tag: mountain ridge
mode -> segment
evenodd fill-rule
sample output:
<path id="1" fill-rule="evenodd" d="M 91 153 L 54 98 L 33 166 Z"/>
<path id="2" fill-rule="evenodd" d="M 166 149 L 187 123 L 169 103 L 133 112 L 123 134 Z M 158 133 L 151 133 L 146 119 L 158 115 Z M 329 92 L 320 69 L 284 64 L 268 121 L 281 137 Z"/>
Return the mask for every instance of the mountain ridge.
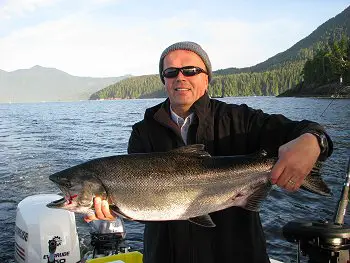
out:
<path id="1" fill-rule="evenodd" d="M 303 50 L 307 49 L 316 48 L 315 46 L 322 41 L 326 41 L 327 36 L 327 32 L 334 33 L 334 26 L 337 27 L 338 32 L 335 32 L 339 34 L 343 32 L 350 37 L 350 5 L 342 11 L 342 12 L 335 16 L 329 19 L 323 23 L 314 30 L 309 35 L 302 39 L 297 42 L 289 48 L 284 51 L 280 52 L 264 61 L 252 66 L 248 67 L 240 68 L 232 67 L 213 71 L 219 75 L 224 74 L 234 74 L 248 72 L 259 72 L 270 69 L 275 67 L 283 61 L 284 62 L 297 59 L 302 60 L 310 58 L 312 54 L 307 54 L 306 51 L 303 55 Z M 342 28 L 338 27 L 342 23 Z M 345 27 L 346 31 L 342 31 Z M 290 52 L 293 56 L 289 55 Z"/>
<path id="2" fill-rule="evenodd" d="M 55 68 L 47 68 L 37 65 L 29 69 L 21 69 L 9 72 L 0 69 L 0 102 L 72 101 L 76 100 L 99 99 L 128 98 L 143 98 L 165 96 L 163 86 L 156 74 L 133 77 L 129 75 L 118 77 L 97 78 L 89 77 L 77 77 Z M 306 60 L 312 58 L 314 54 L 323 43 L 342 34 L 350 35 L 350 6 L 340 13 L 318 26 L 313 32 L 284 51 L 280 52 L 266 60 L 250 67 L 240 68 L 233 67 L 213 71 L 214 78 L 210 85 L 209 91 L 212 96 L 226 96 L 245 95 L 277 95 L 290 89 L 301 81 L 301 72 Z"/>
<path id="3" fill-rule="evenodd" d="M 0 102 L 29 102 L 52 101 L 68 101 L 87 100 L 91 94 L 109 85 L 131 76 L 127 75 L 118 77 L 103 77 L 99 78 L 89 77 L 80 77 L 72 75 L 59 69 L 43 67 L 39 65 L 36 65 L 27 69 L 19 69 L 8 72 L 0 69 Z"/>

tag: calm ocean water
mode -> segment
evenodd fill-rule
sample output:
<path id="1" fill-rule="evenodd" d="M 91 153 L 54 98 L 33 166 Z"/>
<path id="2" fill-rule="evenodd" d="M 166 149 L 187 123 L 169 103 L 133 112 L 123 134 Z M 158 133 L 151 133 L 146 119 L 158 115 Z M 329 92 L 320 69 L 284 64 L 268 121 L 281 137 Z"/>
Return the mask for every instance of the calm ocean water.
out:
<path id="1" fill-rule="evenodd" d="M 31 195 L 43 193 L 59 193 L 58 188 L 47 179 L 50 174 L 93 158 L 126 153 L 127 144 L 132 124 L 142 119 L 145 109 L 162 101 L 163 99 L 95 101 L 25 104 L 0 104 L 0 246 L 0 262 L 14 262 L 14 230 L 16 206 L 24 198 Z M 333 100 L 329 107 L 330 99 L 292 98 L 255 97 L 241 97 L 237 98 L 222 98 L 226 102 L 239 104 L 245 103 L 254 108 L 260 108 L 269 113 L 281 113 L 295 120 L 308 119 L 318 122 L 325 126 L 334 141 L 334 153 L 325 163 L 322 169 L 322 174 L 335 195 L 329 199 L 304 192 L 290 193 L 274 188 L 263 205 L 261 213 L 270 256 L 285 262 L 294 262 L 296 246 L 284 241 L 280 228 L 289 221 L 306 219 L 315 220 L 332 219 L 344 180 L 350 146 L 350 100 Z M 142 224 L 127 222 L 127 237 L 129 245 L 135 249 L 142 249 Z M 84 223 L 81 216 L 76 216 L 79 236 L 84 246 L 88 246 L 90 226 Z M 345 221 L 350 224 L 349 212 Z"/>

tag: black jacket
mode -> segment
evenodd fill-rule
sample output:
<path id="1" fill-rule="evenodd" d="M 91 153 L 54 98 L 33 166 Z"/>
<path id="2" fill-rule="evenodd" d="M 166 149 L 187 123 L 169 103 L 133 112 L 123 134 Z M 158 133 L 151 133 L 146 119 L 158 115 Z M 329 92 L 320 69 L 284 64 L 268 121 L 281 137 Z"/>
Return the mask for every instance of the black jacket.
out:
<path id="1" fill-rule="evenodd" d="M 217 227 L 213 228 L 205 228 L 186 221 L 152 222 L 145 222 L 144 243 L 144 263 L 212 263 L 216 262 L 259 263 L 269 262 L 266 250 L 266 244 L 259 214 L 235 206 L 221 211 L 210 214 Z M 290 120 L 281 115 L 268 115 L 259 110 L 254 110 L 245 105 L 234 105 L 211 99 L 205 93 L 191 108 L 196 117 L 189 129 L 187 144 L 200 143 L 205 145 L 207 151 L 212 155 L 235 155 L 252 153 L 260 149 L 264 149 L 270 154 L 277 155 L 279 146 L 291 140 L 308 131 L 316 131 L 325 133 L 323 129 L 319 124 L 305 120 L 298 122 Z M 162 103 L 146 110 L 144 119 L 133 126 L 128 148 L 128 153 L 164 152 L 184 145 L 178 126 L 171 120 L 169 109 L 169 99 Z M 332 151 L 332 143 L 327 134 L 329 149 L 325 156 L 329 156 Z"/>

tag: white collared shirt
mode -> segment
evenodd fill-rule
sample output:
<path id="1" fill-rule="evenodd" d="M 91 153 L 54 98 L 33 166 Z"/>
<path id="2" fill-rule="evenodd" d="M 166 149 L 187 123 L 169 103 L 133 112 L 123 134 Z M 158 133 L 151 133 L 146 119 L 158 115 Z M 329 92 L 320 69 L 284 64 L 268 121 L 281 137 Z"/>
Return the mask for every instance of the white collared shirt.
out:
<path id="1" fill-rule="evenodd" d="M 176 114 L 170 107 L 171 117 L 174 122 L 180 127 L 182 139 L 187 146 L 187 136 L 189 127 L 193 120 L 194 114 L 193 112 L 188 116 L 184 119 Z"/>

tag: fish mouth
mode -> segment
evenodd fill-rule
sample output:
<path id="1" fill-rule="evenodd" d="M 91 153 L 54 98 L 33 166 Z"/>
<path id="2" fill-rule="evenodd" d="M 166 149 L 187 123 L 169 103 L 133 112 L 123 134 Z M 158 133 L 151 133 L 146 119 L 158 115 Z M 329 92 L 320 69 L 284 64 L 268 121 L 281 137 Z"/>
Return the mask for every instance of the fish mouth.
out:
<path id="1" fill-rule="evenodd" d="M 94 214 L 93 203 L 93 199 L 91 200 L 82 200 L 84 201 L 77 199 L 78 195 L 67 195 L 57 200 L 51 202 L 46 205 L 48 208 L 59 209 L 63 209 L 67 210 L 71 212 L 75 212 L 89 215 L 90 214 Z"/>
<path id="2" fill-rule="evenodd" d="M 71 205 L 74 201 L 74 199 L 79 195 L 72 195 L 68 193 L 63 197 L 57 200 L 53 201 L 48 204 L 47 203 L 47 207 L 52 208 L 60 208 L 65 207 Z"/>
<path id="3" fill-rule="evenodd" d="M 47 204 L 47 207 L 51 208 L 62 207 L 67 203 L 66 197 L 61 197 L 63 198 L 50 202 L 51 203 Z"/>

